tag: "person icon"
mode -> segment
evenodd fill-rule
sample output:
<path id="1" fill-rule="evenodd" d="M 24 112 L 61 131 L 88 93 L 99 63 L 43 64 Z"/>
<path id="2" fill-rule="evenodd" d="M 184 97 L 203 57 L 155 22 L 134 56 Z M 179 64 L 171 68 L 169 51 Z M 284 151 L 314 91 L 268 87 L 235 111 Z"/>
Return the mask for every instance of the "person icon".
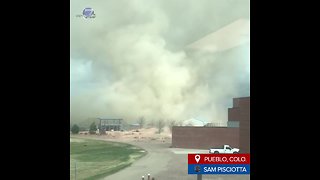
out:
<path id="1" fill-rule="evenodd" d="M 201 170 L 200 166 L 195 166 L 195 172 L 200 172 L 200 168 Z"/>

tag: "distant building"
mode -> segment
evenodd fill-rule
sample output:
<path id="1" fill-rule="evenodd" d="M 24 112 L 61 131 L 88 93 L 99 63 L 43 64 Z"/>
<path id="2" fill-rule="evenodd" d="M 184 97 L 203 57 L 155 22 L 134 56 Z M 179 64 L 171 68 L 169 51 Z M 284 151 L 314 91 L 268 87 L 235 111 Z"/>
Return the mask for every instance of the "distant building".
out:
<path id="1" fill-rule="evenodd" d="M 239 128 L 240 124 L 240 122 L 238 121 L 229 121 L 228 119 L 227 126 L 228 127 L 235 127 Z"/>
<path id="2" fill-rule="evenodd" d="M 207 125 L 207 123 L 201 120 L 193 118 L 183 121 L 182 126 L 192 126 L 203 127 L 206 123 Z"/>
<path id="3" fill-rule="evenodd" d="M 97 119 L 101 122 L 99 124 L 100 130 L 98 131 L 102 134 L 106 131 L 118 131 L 122 130 L 122 123 L 123 119 L 111 119 L 103 118 L 99 118 Z"/>
<path id="4" fill-rule="evenodd" d="M 241 153 L 250 153 L 250 97 L 241 97 L 239 98 L 233 98 L 233 107 L 228 109 L 228 126 L 215 126 L 214 123 L 206 123 L 205 127 L 179 126 L 174 126 L 172 129 L 172 147 L 179 148 L 207 149 L 213 147 L 219 147 L 227 144 L 233 147 L 239 148 Z"/>
<path id="5" fill-rule="evenodd" d="M 135 130 L 140 129 L 140 124 L 139 123 L 135 123 L 133 124 L 129 124 L 128 129 L 129 130 Z"/>

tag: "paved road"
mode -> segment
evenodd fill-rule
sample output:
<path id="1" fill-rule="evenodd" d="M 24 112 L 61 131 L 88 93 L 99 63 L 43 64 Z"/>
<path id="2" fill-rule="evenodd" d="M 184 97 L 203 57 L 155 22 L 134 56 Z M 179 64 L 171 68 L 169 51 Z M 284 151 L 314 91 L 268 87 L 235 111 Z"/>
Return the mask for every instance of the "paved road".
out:
<path id="1" fill-rule="evenodd" d="M 170 148 L 171 142 L 166 142 L 152 141 L 148 142 L 144 141 L 132 141 L 130 142 L 125 142 L 133 145 L 138 146 L 148 151 L 147 155 L 136 161 L 130 166 L 116 173 L 111 175 L 104 178 L 104 180 L 140 180 L 143 175 L 146 177 L 149 172 L 153 178 L 154 176 L 156 180 L 195 180 L 197 179 L 196 175 L 188 175 L 187 166 L 187 153 L 207 153 L 207 150 L 188 149 Z M 203 175 L 202 180 L 250 180 L 250 175 Z M 112 140 L 112 141 L 120 142 L 116 140 Z"/>
<path id="2" fill-rule="evenodd" d="M 160 142 L 156 143 L 136 142 L 134 143 L 130 143 L 132 144 L 140 147 L 148 151 L 148 154 L 140 159 L 136 161 L 130 166 L 112 175 L 106 177 L 104 180 L 140 180 L 143 175 L 146 177 L 149 172 L 152 175 L 157 174 L 162 171 L 166 171 L 168 164 L 172 159 L 173 158 L 169 150 L 170 143 L 162 143 Z"/>

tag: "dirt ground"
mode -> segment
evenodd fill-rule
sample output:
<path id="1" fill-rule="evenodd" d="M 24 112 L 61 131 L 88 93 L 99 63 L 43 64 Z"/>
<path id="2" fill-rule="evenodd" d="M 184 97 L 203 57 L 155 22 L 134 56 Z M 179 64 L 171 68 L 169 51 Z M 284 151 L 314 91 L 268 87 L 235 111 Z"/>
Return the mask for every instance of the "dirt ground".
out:
<path id="1" fill-rule="evenodd" d="M 169 128 L 164 128 L 162 132 L 159 134 L 157 128 L 144 128 L 142 129 L 126 131 L 106 131 L 106 134 L 100 135 L 91 135 L 86 131 L 84 131 L 80 132 L 78 136 L 91 138 L 96 136 L 96 138 L 101 139 L 110 139 L 122 141 L 127 142 L 136 142 L 134 141 L 142 142 L 140 141 L 147 142 L 171 142 L 171 138 L 172 138 Z"/>

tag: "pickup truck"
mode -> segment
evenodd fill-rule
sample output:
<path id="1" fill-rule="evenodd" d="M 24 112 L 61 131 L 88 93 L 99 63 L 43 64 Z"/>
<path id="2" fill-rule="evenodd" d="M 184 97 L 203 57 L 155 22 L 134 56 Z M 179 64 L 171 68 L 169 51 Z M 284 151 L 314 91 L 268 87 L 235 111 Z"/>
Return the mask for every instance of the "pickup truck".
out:
<path id="1" fill-rule="evenodd" d="M 239 153 L 239 149 L 237 148 L 233 148 L 228 145 L 224 145 L 223 148 L 213 148 L 209 149 L 209 153 L 213 153 L 217 154 L 221 153 L 222 154 L 234 154 Z"/>

